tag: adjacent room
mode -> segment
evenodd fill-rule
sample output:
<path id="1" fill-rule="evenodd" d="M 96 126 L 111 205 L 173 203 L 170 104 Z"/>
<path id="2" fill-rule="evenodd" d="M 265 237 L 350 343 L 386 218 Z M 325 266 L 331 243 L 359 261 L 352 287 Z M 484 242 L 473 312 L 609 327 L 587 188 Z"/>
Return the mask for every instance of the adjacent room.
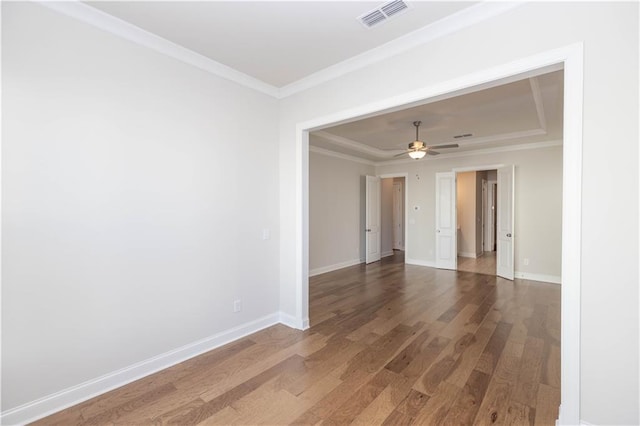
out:
<path id="1" fill-rule="evenodd" d="M 5 424 L 493 424 L 639 424 L 638 155 L 639 4 L 632 2 L 439 2 L 392 0 L 387 2 L 117 1 L 1 2 L 2 163 L 0 423 Z"/>

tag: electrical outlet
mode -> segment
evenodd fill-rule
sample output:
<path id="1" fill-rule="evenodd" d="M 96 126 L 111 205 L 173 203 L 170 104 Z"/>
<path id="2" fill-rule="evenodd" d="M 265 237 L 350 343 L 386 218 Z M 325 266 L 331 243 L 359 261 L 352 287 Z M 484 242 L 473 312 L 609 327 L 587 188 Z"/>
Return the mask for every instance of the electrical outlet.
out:
<path id="1" fill-rule="evenodd" d="M 235 300 L 233 304 L 233 312 L 236 313 L 241 311 L 242 309 L 242 303 L 240 299 L 236 300 Z"/>
<path id="2" fill-rule="evenodd" d="M 529 258 L 524 258 L 523 261 L 524 266 L 528 266 L 529 264 Z"/>
<path id="3" fill-rule="evenodd" d="M 265 240 L 269 240 L 270 238 L 270 229 L 266 228 L 262 230 L 262 239 Z"/>

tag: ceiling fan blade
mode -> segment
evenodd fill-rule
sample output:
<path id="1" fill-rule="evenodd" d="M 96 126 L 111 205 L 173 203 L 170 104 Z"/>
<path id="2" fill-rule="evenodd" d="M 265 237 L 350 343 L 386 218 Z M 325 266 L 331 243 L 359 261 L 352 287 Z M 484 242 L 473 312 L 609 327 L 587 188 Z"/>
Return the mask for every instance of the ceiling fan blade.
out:
<path id="1" fill-rule="evenodd" d="M 393 156 L 393 158 L 395 158 L 407 155 L 408 153 L 409 152 L 404 152 Z"/>
<path id="2" fill-rule="evenodd" d="M 441 153 L 431 150 L 431 149 L 427 151 L 427 154 L 430 155 L 438 155 Z"/>
<path id="3" fill-rule="evenodd" d="M 457 148 L 460 146 L 457 144 L 445 144 L 441 145 L 436 145 L 428 147 L 430 148 L 436 148 L 440 149 L 449 148 Z"/>

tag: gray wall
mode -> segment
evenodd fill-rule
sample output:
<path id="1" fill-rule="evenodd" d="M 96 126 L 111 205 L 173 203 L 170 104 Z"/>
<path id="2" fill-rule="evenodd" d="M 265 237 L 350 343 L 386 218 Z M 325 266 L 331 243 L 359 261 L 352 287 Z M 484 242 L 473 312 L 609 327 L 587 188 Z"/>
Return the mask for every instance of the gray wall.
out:
<path id="1" fill-rule="evenodd" d="M 311 152 L 309 158 L 309 268 L 312 274 L 348 264 L 354 264 L 364 261 L 365 253 L 364 231 L 365 227 L 365 175 L 376 175 L 373 166 Z"/>

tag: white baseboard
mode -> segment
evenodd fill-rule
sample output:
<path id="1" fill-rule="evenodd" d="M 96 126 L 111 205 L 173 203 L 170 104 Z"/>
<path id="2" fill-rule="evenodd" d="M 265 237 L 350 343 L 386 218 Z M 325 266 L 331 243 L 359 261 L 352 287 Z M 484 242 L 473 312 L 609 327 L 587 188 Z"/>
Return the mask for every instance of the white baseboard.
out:
<path id="1" fill-rule="evenodd" d="M 29 423 L 117 388 L 229 343 L 273 325 L 280 323 L 293 328 L 304 330 L 309 326 L 309 318 L 300 320 L 282 312 L 277 312 L 211 336 L 129 366 L 25 404 L 0 413 L 0 424 L 5 425 L 25 424 Z"/>
<path id="2" fill-rule="evenodd" d="M 408 264 L 420 266 L 432 267 L 435 268 L 436 266 L 434 261 L 425 261 L 423 260 L 406 258 L 404 263 Z"/>
<path id="3" fill-rule="evenodd" d="M 347 261 L 313 269 L 309 270 L 309 277 L 311 277 L 325 273 L 330 272 L 347 267 L 356 265 L 364 262 L 364 259 L 353 259 Z"/>
<path id="4" fill-rule="evenodd" d="M 469 252 L 458 252 L 458 256 L 460 257 L 471 258 L 476 258 L 480 257 L 475 253 Z"/>
<path id="5" fill-rule="evenodd" d="M 381 258 L 388 257 L 394 255 L 394 251 L 392 250 L 390 251 L 384 252 L 381 254 Z"/>
<path id="6" fill-rule="evenodd" d="M 279 312 L 279 322 L 284 325 L 288 326 L 288 327 L 300 330 L 305 330 L 309 328 L 309 318 L 299 319 L 293 316 L 283 312 Z"/>
<path id="7" fill-rule="evenodd" d="M 555 284 L 561 284 L 561 276 L 555 276 L 540 274 L 529 273 L 525 272 L 515 271 L 513 276 L 516 278 L 530 280 L 543 282 Z"/>

